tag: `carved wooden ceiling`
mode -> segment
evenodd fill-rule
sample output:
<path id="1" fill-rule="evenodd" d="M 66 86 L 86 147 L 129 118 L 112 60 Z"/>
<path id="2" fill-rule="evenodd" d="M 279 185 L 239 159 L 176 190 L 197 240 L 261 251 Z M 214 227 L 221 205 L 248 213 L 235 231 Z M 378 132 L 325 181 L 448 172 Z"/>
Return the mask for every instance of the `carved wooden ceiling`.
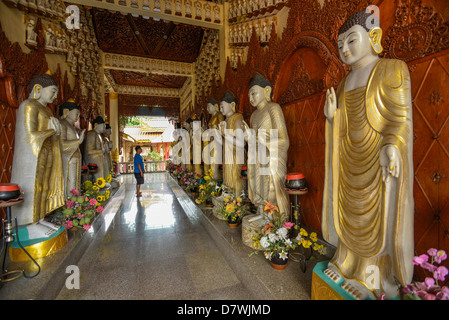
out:
<path id="1" fill-rule="evenodd" d="M 116 70 L 112 69 L 109 71 L 116 84 L 120 85 L 139 86 L 144 86 L 162 88 L 173 88 L 180 89 L 188 78 L 183 76 L 167 75 L 151 73 L 147 74 L 140 72 L 128 71 Z"/>
<path id="2" fill-rule="evenodd" d="M 99 47 L 105 52 L 159 59 L 192 63 L 196 61 L 202 43 L 204 31 L 202 27 L 191 25 L 181 24 L 170 21 L 161 20 L 157 21 L 151 18 L 135 17 L 129 14 L 127 15 L 117 12 L 113 13 L 107 10 L 91 9 L 95 31 Z"/>

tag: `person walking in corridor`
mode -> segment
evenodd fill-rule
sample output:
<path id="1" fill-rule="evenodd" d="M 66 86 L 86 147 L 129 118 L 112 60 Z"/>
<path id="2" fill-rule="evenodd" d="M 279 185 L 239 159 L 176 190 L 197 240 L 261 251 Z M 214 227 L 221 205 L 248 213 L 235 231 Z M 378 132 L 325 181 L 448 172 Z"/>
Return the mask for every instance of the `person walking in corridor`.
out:
<path id="1" fill-rule="evenodd" d="M 140 145 L 135 147 L 136 153 L 134 157 L 134 173 L 136 180 L 136 193 L 137 197 L 141 197 L 142 195 L 140 191 L 140 186 L 145 183 L 144 182 L 144 165 L 142 157 L 140 154 L 142 153 L 142 149 Z"/>

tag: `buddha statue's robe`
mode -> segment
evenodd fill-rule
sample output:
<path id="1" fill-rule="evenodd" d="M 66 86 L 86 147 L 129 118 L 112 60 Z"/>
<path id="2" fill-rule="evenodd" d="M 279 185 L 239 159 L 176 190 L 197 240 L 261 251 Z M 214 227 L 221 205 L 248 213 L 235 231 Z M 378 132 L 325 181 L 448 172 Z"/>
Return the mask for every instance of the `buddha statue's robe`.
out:
<path id="1" fill-rule="evenodd" d="M 84 150 L 84 161 L 87 166 L 90 163 L 95 163 L 98 167 L 97 172 L 93 174 L 95 180 L 99 178 L 105 178 L 104 169 L 104 147 L 102 138 L 100 133 L 93 130 L 88 131 L 85 139 Z"/>
<path id="2" fill-rule="evenodd" d="M 110 141 L 108 136 L 104 135 L 102 137 L 103 141 L 104 151 L 104 174 L 105 178 L 110 173 L 113 168 L 112 155 L 111 156 L 112 148 L 112 141 Z"/>
<path id="3" fill-rule="evenodd" d="M 282 110 L 278 104 L 269 101 L 264 108 L 255 110 L 251 116 L 250 121 L 250 125 L 256 135 L 265 134 L 266 145 L 261 144 L 261 139 L 258 137 L 257 149 L 261 147 L 266 149 L 266 153 L 269 160 L 267 164 L 262 164 L 257 156 L 253 154 L 254 161 L 248 160 L 248 196 L 251 201 L 258 209 L 258 213 L 261 214 L 265 205 L 264 200 L 268 201 L 278 207 L 280 212 L 287 218 L 290 212 L 290 204 L 288 196 L 285 190 L 285 178 L 287 171 L 287 154 L 289 146 L 289 139 L 286 127 L 285 120 Z M 271 128 L 277 130 L 277 144 L 270 143 L 270 132 Z"/>
<path id="4" fill-rule="evenodd" d="M 380 59 L 372 70 L 366 87 L 357 88 L 345 93 L 345 77 L 337 89 L 337 99 L 338 105 L 332 122 L 326 121 L 326 147 L 325 156 L 326 170 L 323 202 L 322 229 L 324 238 L 330 242 L 338 236 L 336 253 L 331 261 L 339 270 L 345 279 L 356 279 L 363 283 L 367 283 L 372 272 L 366 272 L 377 266 L 380 273 L 381 292 L 395 292 L 397 288 L 393 276 L 405 285 L 411 282 L 413 271 L 413 217 L 414 211 L 413 194 L 412 129 L 413 129 L 410 86 L 410 78 L 407 65 L 400 60 Z M 399 150 L 401 171 L 398 178 L 393 178 L 388 182 L 383 182 L 380 156 L 382 148 L 390 144 Z"/>
<path id="5" fill-rule="evenodd" d="M 210 152 L 210 164 L 208 164 L 204 163 L 204 173 L 208 173 L 210 168 L 212 171 L 212 177 L 216 180 L 218 180 L 218 163 L 215 163 L 215 155 L 214 150 Z M 214 113 L 208 123 L 208 128 L 210 129 L 214 129 L 218 130 L 219 129 L 219 125 L 224 119 L 224 118 L 221 112 L 216 112 L 215 115 Z M 203 143 L 203 151 L 209 144 L 214 138 L 212 137 L 211 136 L 210 140 L 204 140 Z M 219 147 L 218 143 L 216 147 Z"/>
<path id="6" fill-rule="evenodd" d="M 14 207 L 12 211 L 13 217 L 17 217 L 18 224 L 23 225 L 37 222 L 51 212 L 64 205 L 64 182 L 60 138 L 60 134 L 55 134 L 55 130 L 49 128 L 49 123 L 53 115 L 51 110 L 33 98 L 30 98 L 21 103 L 17 111 L 14 154 L 11 177 L 11 182 L 19 185 L 23 191 L 24 202 Z"/>
<path id="7" fill-rule="evenodd" d="M 223 138 L 223 156 L 224 160 L 223 165 L 223 184 L 231 188 L 235 195 L 239 196 L 244 188 L 244 180 L 242 180 L 240 176 L 242 163 L 238 163 L 238 158 L 237 154 L 240 152 L 239 148 L 234 144 L 224 142 Z M 236 125 L 237 121 L 243 121 L 243 115 L 239 113 L 233 113 L 232 115 L 226 118 L 226 129 L 231 130 L 227 133 L 235 135 Z"/>
<path id="8" fill-rule="evenodd" d="M 80 190 L 81 186 L 81 170 L 82 156 L 79 147 L 79 137 L 78 133 L 72 124 L 71 124 L 65 119 L 60 119 L 61 129 L 61 136 L 62 154 L 63 168 L 65 188 L 65 196 L 67 197 L 71 195 L 70 191 L 73 189 Z"/>

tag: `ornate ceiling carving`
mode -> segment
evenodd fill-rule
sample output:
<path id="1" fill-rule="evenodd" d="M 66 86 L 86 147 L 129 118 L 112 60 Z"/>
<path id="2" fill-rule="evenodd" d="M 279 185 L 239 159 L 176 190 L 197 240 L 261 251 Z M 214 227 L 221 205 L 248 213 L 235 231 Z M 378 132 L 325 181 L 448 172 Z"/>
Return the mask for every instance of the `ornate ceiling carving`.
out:
<path id="1" fill-rule="evenodd" d="M 114 13 L 96 9 L 92 9 L 92 14 L 99 46 L 104 52 L 121 54 L 176 61 L 193 63 L 197 58 L 201 46 L 204 30 L 200 27 L 191 25 L 179 24 L 164 20 L 156 21 L 152 19 L 146 19 L 142 17 L 135 17 L 131 15 L 124 15 L 118 12 Z"/>
<path id="2" fill-rule="evenodd" d="M 147 74 L 139 72 L 115 70 L 112 69 L 108 71 L 112 76 L 116 84 L 120 85 L 137 86 L 153 87 L 162 88 L 175 88 L 180 89 L 186 81 L 187 77 L 180 76 L 168 75 L 157 74 L 151 73 Z"/>

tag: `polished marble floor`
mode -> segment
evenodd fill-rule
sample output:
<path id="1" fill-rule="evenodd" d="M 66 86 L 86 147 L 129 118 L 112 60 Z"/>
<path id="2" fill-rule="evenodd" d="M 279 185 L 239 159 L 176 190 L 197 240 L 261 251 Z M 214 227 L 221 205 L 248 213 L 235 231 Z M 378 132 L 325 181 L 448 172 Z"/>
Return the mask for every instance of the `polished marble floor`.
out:
<path id="1" fill-rule="evenodd" d="M 198 219 L 184 211 L 169 184 L 169 177 L 164 173 L 145 174 L 145 182 L 141 190 L 144 196 L 137 198 L 135 194 L 135 181 L 132 175 L 122 176 L 125 189 L 124 197 L 121 208 L 110 221 L 105 221 L 105 233 L 90 245 L 78 263 L 80 278 L 79 289 L 68 289 L 64 286 L 55 299 L 186 299 L 190 300 L 201 299 L 230 299 L 244 300 L 253 299 L 252 295 L 240 281 L 216 245 Z"/>

